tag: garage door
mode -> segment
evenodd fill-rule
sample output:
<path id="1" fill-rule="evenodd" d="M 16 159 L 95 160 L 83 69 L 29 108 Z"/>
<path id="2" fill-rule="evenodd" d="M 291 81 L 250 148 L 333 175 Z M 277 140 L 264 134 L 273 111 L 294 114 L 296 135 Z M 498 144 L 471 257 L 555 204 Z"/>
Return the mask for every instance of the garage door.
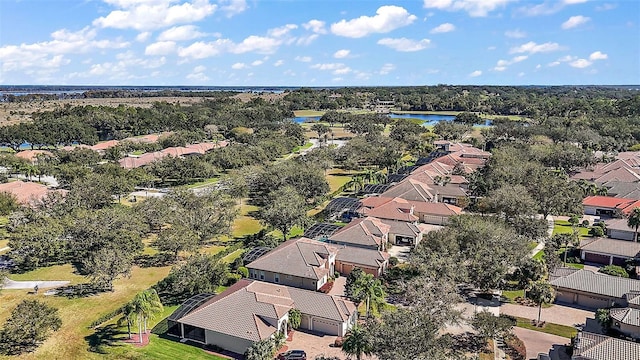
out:
<path id="1" fill-rule="evenodd" d="M 610 301 L 607 299 L 598 298 L 585 295 L 579 294 L 577 304 L 590 308 L 595 309 L 603 308 L 607 308 L 611 306 Z"/>
<path id="2" fill-rule="evenodd" d="M 301 322 L 300 327 L 303 329 L 311 330 L 310 323 L 310 317 L 307 315 L 302 314 L 301 317 Z"/>
<path id="3" fill-rule="evenodd" d="M 337 323 L 327 320 L 313 318 L 313 331 L 314 331 L 330 335 L 340 335 L 340 327 Z"/>
<path id="4" fill-rule="evenodd" d="M 348 275 L 353 271 L 354 267 L 352 264 L 348 264 L 342 263 L 342 274 L 344 275 Z"/>
<path id="5" fill-rule="evenodd" d="M 610 260 L 609 256 L 599 254 L 595 254 L 586 252 L 585 255 L 585 262 L 590 262 L 608 265 Z"/>

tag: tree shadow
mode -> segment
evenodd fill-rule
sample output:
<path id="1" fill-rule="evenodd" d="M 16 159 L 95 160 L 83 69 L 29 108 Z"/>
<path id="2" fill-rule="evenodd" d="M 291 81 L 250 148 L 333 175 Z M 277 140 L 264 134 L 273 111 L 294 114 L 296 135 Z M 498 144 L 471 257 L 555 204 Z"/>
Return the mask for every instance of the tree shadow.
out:
<path id="1" fill-rule="evenodd" d="M 123 346 L 122 339 L 122 335 L 127 333 L 120 331 L 114 323 L 103 327 L 96 328 L 94 333 L 85 337 L 85 339 L 89 346 L 88 351 L 101 354 L 108 354 L 108 347 L 116 347 Z"/>

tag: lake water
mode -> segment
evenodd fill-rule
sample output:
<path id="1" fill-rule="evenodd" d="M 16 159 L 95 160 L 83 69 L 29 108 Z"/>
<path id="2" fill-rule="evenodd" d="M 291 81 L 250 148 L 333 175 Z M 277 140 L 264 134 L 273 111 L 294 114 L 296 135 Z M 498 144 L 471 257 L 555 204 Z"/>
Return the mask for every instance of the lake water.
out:
<path id="1" fill-rule="evenodd" d="M 441 121 L 453 121 L 456 117 L 453 115 L 423 114 L 403 114 L 389 113 L 389 117 L 393 119 L 402 118 L 409 118 L 421 120 L 423 121 L 422 126 L 431 126 L 435 125 Z M 312 116 L 308 117 L 295 117 L 294 120 L 297 123 L 312 122 L 319 121 L 321 117 L 319 116 Z M 485 120 L 485 124 L 475 125 L 478 126 L 491 126 L 491 120 Z"/>

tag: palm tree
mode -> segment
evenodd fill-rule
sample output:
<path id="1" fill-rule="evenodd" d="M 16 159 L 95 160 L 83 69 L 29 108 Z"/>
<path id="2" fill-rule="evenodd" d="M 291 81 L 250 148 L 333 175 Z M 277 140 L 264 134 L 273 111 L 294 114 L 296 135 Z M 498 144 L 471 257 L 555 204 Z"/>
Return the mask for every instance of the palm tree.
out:
<path id="1" fill-rule="evenodd" d="M 134 320 L 135 310 L 135 308 L 131 301 L 123 307 L 122 312 L 123 315 L 118 322 L 118 326 L 120 326 L 126 321 L 128 332 L 128 339 L 132 339 L 131 327 Z"/>
<path id="2" fill-rule="evenodd" d="M 363 355 L 371 355 L 373 351 L 372 344 L 368 333 L 364 329 L 360 327 L 356 324 L 352 329 L 348 331 L 346 335 L 341 349 L 348 357 L 355 356 L 357 360 L 361 359 Z"/>
<path id="3" fill-rule="evenodd" d="M 549 282 L 545 281 L 538 281 L 536 282 L 531 282 L 528 289 L 528 297 L 538 304 L 539 309 L 538 313 L 538 317 L 537 324 L 540 324 L 541 311 L 541 307 L 543 303 L 551 303 L 555 298 L 555 292 L 553 288 Z"/>
<path id="4" fill-rule="evenodd" d="M 627 224 L 629 227 L 634 228 L 634 242 L 638 242 L 638 230 L 640 226 L 640 207 L 635 207 L 629 214 Z"/>
<path id="5" fill-rule="evenodd" d="M 353 290 L 353 297 L 362 299 L 363 297 L 366 301 L 366 316 L 369 317 L 371 303 L 379 304 L 384 301 L 385 293 L 384 288 L 380 280 L 374 278 L 372 274 L 363 273 L 363 275 L 356 279 Z"/>
<path id="6" fill-rule="evenodd" d="M 136 323 L 138 323 L 139 341 L 141 344 L 143 341 L 143 334 L 142 330 L 144 325 L 144 333 L 147 333 L 147 323 L 148 319 L 152 319 L 159 313 L 163 312 L 163 307 L 158 295 L 154 289 L 148 289 L 136 295 L 130 304 L 133 308 L 133 313 L 137 315 Z"/>

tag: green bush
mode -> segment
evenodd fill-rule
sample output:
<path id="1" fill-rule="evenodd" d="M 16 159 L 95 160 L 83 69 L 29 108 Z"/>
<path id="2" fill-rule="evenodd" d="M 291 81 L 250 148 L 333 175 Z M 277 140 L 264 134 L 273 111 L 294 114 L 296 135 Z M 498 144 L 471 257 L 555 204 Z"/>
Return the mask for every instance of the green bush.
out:
<path id="1" fill-rule="evenodd" d="M 335 271 L 334 274 L 334 278 L 336 278 L 336 279 L 340 277 L 340 273 L 337 271 Z"/>
<path id="2" fill-rule="evenodd" d="M 589 234 L 595 237 L 603 237 L 604 235 L 604 231 L 602 227 L 600 226 L 594 226 L 589 230 Z"/>
<path id="3" fill-rule="evenodd" d="M 625 269 L 619 266 L 615 265 L 608 265 L 604 267 L 599 269 L 599 272 L 602 273 L 613 276 L 616 276 L 625 278 L 629 278 L 629 275 Z"/>
<path id="4" fill-rule="evenodd" d="M 395 266 L 398 265 L 399 261 L 400 260 L 396 257 L 393 257 L 393 256 L 389 258 L 389 263 L 391 266 Z"/>
<path id="5" fill-rule="evenodd" d="M 239 280 L 243 277 L 242 276 L 241 274 L 233 273 L 229 273 L 228 275 L 227 273 L 227 278 L 225 284 L 225 286 L 230 286 L 234 284 Z"/>
<path id="6" fill-rule="evenodd" d="M 249 276 L 249 271 L 246 267 L 242 266 L 241 266 L 237 268 L 237 273 L 241 275 L 244 278 L 248 278 Z"/>

